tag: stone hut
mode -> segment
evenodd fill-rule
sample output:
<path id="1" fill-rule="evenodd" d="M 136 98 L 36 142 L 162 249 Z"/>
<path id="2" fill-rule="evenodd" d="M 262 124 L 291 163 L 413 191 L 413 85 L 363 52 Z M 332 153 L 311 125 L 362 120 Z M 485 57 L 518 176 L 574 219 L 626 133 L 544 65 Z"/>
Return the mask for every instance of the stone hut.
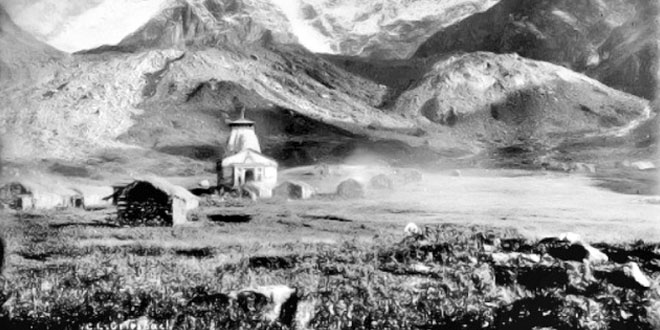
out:
<path id="1" fill-rule="evenodd" d="M 142 178 L 134 181 L 120 190 L 117 199 L 117 215 L 120 222 L 131 225 L 145 225 L 149 226 L 176 225 L 184 224 L 187 220 L 187 213 L 199 206 L 199 199 L 186 189 L 182 187 L 170 183 L 163 179 L 153 178 Z"/>
<path id="2" fill-rule="evenodd" d="M 304 182 L 298 181 L 286 181 L 276 187 L 274 191 L 274 195 L 280 197 L 291 199 L 308 199 L 312 197 L 315 193 L 315 189 L 310 185 Z"/>
<path id="3" fill-rule="evenodd" d="M 21 210 L 40 209 L 44 210 L 51 209 L 73 207 L 83 207 L 83 196 L 78 192 L 72 189 L 67 188 L 57 184 L 49 184 L 35 180 L 21 180 L 7 183 L 0 187 L 0 208 L 8 208 Z"/>

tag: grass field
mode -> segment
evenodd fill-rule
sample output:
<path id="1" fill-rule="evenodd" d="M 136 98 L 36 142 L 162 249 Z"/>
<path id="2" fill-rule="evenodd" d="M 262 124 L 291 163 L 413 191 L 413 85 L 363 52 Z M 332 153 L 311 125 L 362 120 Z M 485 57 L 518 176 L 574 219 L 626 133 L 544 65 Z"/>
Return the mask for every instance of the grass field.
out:
<path id="1" fill-rule="evenodd" d="M 303 328 L 295 323 L 265 321 L 256 309 L 224 301 L 221 294 L 262 285 L 281 284 L 297 288 L 299 322 L 308 328 L 324 329 L 524 329 L 541 328 L 566 329 L 652 329 L 660 327 L 660 253 L 657 216 L 660 205 L 650 202 L 651 197 L 618 194 L 596 188 L 586 177 L 514 171 L 464 171 L 460 177 L 426 173 L 422 181 L 402 186 L 394 191 L 369 191 L 363 200 L 346 200 L 325 196 L 306 201 L 230 202 L 198 211 L 200 220 L 183 227 L 117 227 L 113 221 L 113 210 L 87 212 L 76 210 L 42 212 L 0 212 L 0 229 L 6 241 L 7 258 L 2 280 L 2 329 L 75 329 L 90 322 L 107 322 L 146 316 L 178 328 L 212 329 Z M 518 258 L 506 264 L 498 264 L 484 247 L 483 237 L 496 237 L 518 245 L 497 247 L 504 252 L 540 253 L 538 239 L 565 231 L 577 232 L 610 256 L 611 262 L 588 269 L 582 262 L 546 256 L 538 263 Z M 617 263 L 636 261 L 652 283 L 651 289 L 628 287 L 610 276 Z M 411 221 L 429 229 L 425 240 L 406 239 L 402 228 Z M 302 173 L 288 173 L 292 178 Z"/>

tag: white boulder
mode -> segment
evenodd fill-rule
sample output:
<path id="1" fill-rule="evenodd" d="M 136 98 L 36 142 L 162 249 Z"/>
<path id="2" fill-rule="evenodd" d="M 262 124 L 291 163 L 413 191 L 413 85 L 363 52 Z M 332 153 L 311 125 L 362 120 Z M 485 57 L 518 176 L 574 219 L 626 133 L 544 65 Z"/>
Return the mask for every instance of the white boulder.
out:
<path id="1" fill-rule="evenodd" d="M 649 288 L 651 285 L 651 283 L 647 276 L 642 272 L 637 263 L 633 262 L 629 262 L 623 266 L 623 273 L 628 277 L 634 280 L 640 286 L 644 288 Z"/>
<path id="2" fill-rule="evenodd" d="M 411 223 L 408 223 L 404 229 L 404 233 L 408 236 L 419 236 L 423 235 L 423 232 L 421 228 L 414 223 L 410 222 Z"/>

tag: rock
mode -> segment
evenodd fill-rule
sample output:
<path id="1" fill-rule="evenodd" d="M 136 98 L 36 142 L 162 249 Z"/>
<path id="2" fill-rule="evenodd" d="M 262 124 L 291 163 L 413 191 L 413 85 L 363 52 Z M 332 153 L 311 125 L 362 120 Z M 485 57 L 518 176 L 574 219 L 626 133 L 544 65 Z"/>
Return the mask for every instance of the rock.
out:
<path id="1" fill-rule="evenodd" d="M 294 324 L 294 329 L 303 330 L 311 329 L 309 324 L 315 315 L 315 309 L 317 302 L 315 299 L 311 298 L 311 299 L 300 301 L 297 307 Z"/>
<path id="2" fill-rule="evenodd" d="M 580 235 L 572 232 L 565 232 L 560 234 L 557 238 L 561 241 L 570 242 L 568 243 L 574 244 L 582 241 L 582 239 Z"/>
<path id="3" fill-rule="evenodd" d="M 255 288 L 241 290 L 241 291 L 230 293 L 229 296 L 237 300 L 240 306 L 245 310 L 249 312 L 261 312 L 264 319 L 273 322 L 278 321 L 288 326 L 292 325 L 294 321 L 298 302 L 297 290 L 293 288 L 283 285 L 272 285 L 268 286 L 263 286 Z"/>
<path id="4" fill-rule="evenodd" d="M 409 222 L 404 229 L 404 233 L 408 236 L 421 236 L 424 234 L 423 233 L 422 229 L 418 227 L 415 223 Z"/>
<path id="5" fill-rule="evenodd" d="M 635 262 L 629 262 L 623 265 L 609 266 L 605 265 L 595 269 L 593 273 L 596 278 L 608 281 L 610 283 L 619 287 L 637 290 L 644 290 L 651 287 L 651 283 L 648 277 L 646 276 Z"/>
<path id="6" fill-rule="evenodd" d="M 645 288 L 649 288 L 651 285 L 651 283 L 647 276 L 642 272 L 637 263 L 633 262 L 629 262 L 623 266 L 623 273 L 629 278 L 635 281 L 640 287 Z"/>
<path id="7" fill-rule="evenodd" d="M 482 291 L 490 290 L 495 288 L 495 277 L 491 268 L 488 264 L 482 264 L 481 266 L 474 269 L 472 273 L 472 280 L 477 287 Z"/>
<path id="8" fill-rule="evenodd" d="M 371 188 L 378 189 L 383 189 L 390 190 L 394 188 L 394 184 L 393 182 L 387 175 L 383 174 L 378 174 L 370 179 L 369 185 Z"/>
<path id="9" fill-rule="evenodd" d="M 504 265 L 508 264 L 516 260 L 529 262 L 534 263 L 539 263 L 541 260 L 541 256 L 536 254 L 529 254 L 516 252 L 512 252 L 506 253 L 500 252 L 498 253 L 494 253 L 490 256 L 495 264 Z"/>
<path id="10" fill-rule="evenodd" d="M 588 252 L 582 244 L 574 244 L 564 240 L 560 240 L 554 237 L 552 238 L 547 238 L 542 240 L 537 244 L 536 248 L 541 254 L 546 253 L 554 258 L 566 261 L 576 261 L 581 262 L 588 258 Z"/>
<path id="11" fill-rule="evenodd" d="M 631 163 L 630 166 L 631 167 L 638 170 L 643 171 L 656 169 L 656 167 L 652 162 L 648 161 L 638 161 Z"/>
<path id="12" fill-rule="evenodd" d="M 427 265 L 420 263 L 415 263 L 410 266 L 412 271 L 422 274 L 427 274 L 431 272 L 431 267 L 430 267 Z"/>
<path id="13" fill-rule="evenodd" d="M 211 186 L 209 181 L 207 180 L 203 180 L 201 181 L 200 181 L 198 185 L 199 185 L 199 187 L 206 189 L 210 188 L 210 186 Z"/>
<path id="14" fill-rule="evenodd" d="M 609 259 L 607 255 L 599 250 L 588 244 L 584 243 L 583 245 L 586 250 L 588 254 L 587 259 L 588 262 L 592 264 L 596 264 L 605 263 L 609 261 Z"/>
<path id="15" fill-rule="evenodd" d="M 456 169 L 451 172 L 451 176 L 457 177 L 461 177 L 462 175 L 461 171 L 457 169 Z"/>
<path id="16" fill-rule="evenodd" d="M 348 179 L 343 181 L 338 185 L 336 194 L 342 198 L 351 199 L 363 198 L 365 195 L 364 186 L 357 181 L 353 179 Z"/>

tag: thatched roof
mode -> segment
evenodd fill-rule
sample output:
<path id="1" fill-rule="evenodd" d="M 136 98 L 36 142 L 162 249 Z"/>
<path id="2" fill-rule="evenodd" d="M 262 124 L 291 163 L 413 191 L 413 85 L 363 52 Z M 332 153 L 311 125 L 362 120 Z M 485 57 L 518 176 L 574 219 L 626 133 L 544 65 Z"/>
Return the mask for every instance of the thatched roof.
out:
<path id="1" fill-rule="evenodd" d="M 137 177 L 134 182 L 128 185 L 125 189 L 130 189 L 131 185 L 140 182 L 145 182 L 151 185 L 155 188 L 161 191 L 167 195 L 171 198 L 178 198 L 186 202 L 186 209 L 191 209 L 196 208 L 199 204 L 199 198 L 193 194 L 185 188 L 171 183 L 165 179 L 153 176 Z"/>

